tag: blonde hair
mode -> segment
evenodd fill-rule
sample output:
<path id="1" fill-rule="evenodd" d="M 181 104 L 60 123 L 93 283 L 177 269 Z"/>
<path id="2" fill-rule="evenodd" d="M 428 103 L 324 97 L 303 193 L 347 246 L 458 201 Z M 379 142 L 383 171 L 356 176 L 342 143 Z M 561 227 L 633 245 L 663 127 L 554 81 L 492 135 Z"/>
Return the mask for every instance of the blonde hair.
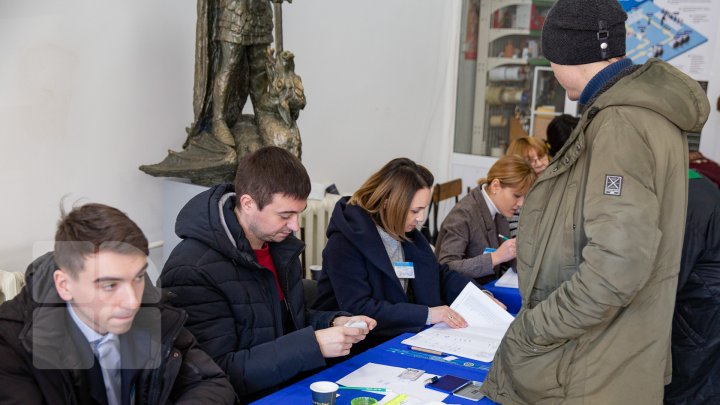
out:
<path id="1" fill-rule="evenodd" d="M 537 176 L 529 162 L 521 156 L 515 155 L 506 155 L 497 160 L 492 166 L 488 172 L 487 177 L 478 180 L 478 185 L 488 184 L 497 179 L 500 183 L 501 187 L 509 187 L 518 190 L 518 194 L 525 195 L 534 182 Z"/>
<path id="2" fill-rule="evenodd" d="M 536 152 L 538 159 L 548 155 L 548 147 L 544 141 L 537 137 L 524 136 L 513 141 L 509 146 L 505 155 L 516 155 L 527 158 L 531 150 Z"/>
<path id="3" fill-rule="evenodd" d="M 433 185 L 434 177 L 428 169 L 406 158 L 396 158 L 387 163 L 378 171 L 369 177 L 352 196 L 349 202 L 362 208 L 368 213 L 375 223 L 396 239 L 401 240 L 409 240 L 405 235 L 405 224 L 412 201 L 417 191 L 425 188 L 429 188 Z"/>

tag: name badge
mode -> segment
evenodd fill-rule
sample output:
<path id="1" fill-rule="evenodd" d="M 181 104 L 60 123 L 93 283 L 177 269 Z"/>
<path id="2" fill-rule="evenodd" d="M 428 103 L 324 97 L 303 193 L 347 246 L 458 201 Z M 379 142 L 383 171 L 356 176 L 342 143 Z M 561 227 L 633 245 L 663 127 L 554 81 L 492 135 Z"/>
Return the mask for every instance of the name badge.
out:
<path id="1" fill-rule="evenodd" d="M 483 254 L 487 254 L 495 252 L 497 250 L 494 248 L 489 248 L 489 247 L 484 249 Z"/>
<path id="2" fill-rule="evenodd" d="M 398 278 L 415 278 L 414 271 L 414 267 L 413 262 L 394 262 L 393 264 L 394 270 Z"/>

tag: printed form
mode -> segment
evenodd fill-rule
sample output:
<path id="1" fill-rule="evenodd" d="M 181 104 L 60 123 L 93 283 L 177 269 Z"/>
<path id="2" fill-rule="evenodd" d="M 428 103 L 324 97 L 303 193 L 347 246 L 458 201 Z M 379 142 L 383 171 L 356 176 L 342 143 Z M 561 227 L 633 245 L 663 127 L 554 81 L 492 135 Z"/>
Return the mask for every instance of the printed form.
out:
<path id="1" fill-rule="evenodd" d="M 436 325 L 402 341 L 403 344 L 435 350 L 445 353 L 490 363 L 504 335 L 514 318 L 472 283 L 468 284 L 450 307 L 464 317 L 468 324 L 468 328 L 453 329 L 442 323 Z"/>

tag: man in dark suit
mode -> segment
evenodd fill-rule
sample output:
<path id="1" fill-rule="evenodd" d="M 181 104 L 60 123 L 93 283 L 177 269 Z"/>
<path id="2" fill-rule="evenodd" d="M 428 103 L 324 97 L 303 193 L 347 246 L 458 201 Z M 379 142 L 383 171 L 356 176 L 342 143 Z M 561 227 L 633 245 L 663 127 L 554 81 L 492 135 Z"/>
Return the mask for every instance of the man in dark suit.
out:
<path id="1" fill-rule="evenodd" d="M 195 347 L 195 338 L 183 327 L 186 317 L 184 311 L 163 305 L 159 291 L 147 281 L 148 241 L 135 223 L 117 209 L 99 204 L 86 204 L 62 215 L 55 237 L 55 250 L 35 260 L 27 270 L 27 284 L 18 296 L 0 306 L 0 381 L 0 403 L 45 404 L 99 404 L 234 403 L 235 395 L 223 372 L 205 353 Z"/>

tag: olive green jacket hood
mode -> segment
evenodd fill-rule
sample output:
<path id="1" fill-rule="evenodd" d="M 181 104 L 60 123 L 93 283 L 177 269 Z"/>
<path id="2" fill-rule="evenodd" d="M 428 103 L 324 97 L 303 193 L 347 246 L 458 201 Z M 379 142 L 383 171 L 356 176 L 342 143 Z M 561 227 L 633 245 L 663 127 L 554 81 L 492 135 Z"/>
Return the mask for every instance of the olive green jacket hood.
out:
<path id="1" fill-rule="evenodd" d="M 599 96 L 591 106 L 601 109 L 611 106 L 635 106 L 647 108 L 663 116 L 685 132 L 700 132 L 708 117 L 710 108 L 707 96 L 697 82 L 668 63 L 655 59 L 650 59 L 647 63 L 641 65 L 630 75 L 621 79 L 623 86 L 613 86 Z"/>

